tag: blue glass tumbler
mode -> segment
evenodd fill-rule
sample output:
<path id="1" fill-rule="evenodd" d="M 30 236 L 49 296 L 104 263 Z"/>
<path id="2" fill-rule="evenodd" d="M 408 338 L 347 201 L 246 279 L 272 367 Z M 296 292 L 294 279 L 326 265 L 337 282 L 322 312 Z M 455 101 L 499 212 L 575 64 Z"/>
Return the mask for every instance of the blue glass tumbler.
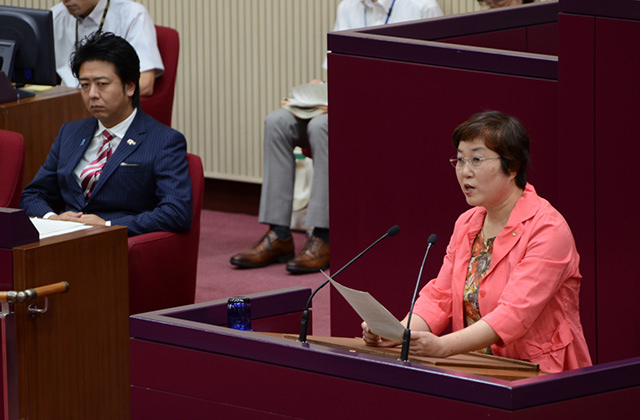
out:
<path id="1" fill-rule="evenodd" d="M 251 325 L 251 302 L 250 298 L 242 296 L 228 298 L 227 307 L 227 324 L 229 328 L 241 330 L 252 330 Z"/>

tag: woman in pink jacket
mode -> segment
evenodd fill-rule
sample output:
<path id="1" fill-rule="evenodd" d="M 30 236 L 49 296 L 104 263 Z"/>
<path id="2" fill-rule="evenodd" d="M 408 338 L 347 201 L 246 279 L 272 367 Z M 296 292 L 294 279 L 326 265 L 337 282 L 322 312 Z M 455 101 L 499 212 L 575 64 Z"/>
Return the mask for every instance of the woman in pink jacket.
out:
<path id="1" fill-rule="evenodd" d="M 525 181 L 529 160 L 529 137 L 518 121 L 499 112 L 492 111 L 474 115 L 455 130 L 452 140 L 458 154 L 451 161 L 466 201 L 473 207 L 458 218 L 439 275 L 422 289 L 415 305 L 411 328 L 410 354 L 443 357 L 471 351 L 479 351 L 510 358 L 530 361 L 539 364 L 542 371 L 555 372 L 589 366 L 591 361 L 579 318 L 579 293 L 580 285 L 579 258 L 571 231 L 561 214 L 535 192 L 534 188 Z M 378 346 L 398 345 L 374 335 L 363 322 L 363 336 L 367 344 Z M 451 321 L 453 333 L 439 336 Z"/>

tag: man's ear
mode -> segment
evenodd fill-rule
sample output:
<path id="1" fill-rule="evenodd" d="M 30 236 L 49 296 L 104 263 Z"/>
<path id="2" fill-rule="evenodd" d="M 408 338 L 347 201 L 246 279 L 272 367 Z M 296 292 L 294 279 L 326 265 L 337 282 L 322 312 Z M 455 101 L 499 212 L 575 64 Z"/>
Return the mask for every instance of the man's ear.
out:
<path id="1" fill-rule="evenodd" d="M 131 98 L 134 96 L 136 87 L 136 83 L 131 81 L 130 81 L 126 83 L 125 88 L 125 92 L 127 96 Z"/>

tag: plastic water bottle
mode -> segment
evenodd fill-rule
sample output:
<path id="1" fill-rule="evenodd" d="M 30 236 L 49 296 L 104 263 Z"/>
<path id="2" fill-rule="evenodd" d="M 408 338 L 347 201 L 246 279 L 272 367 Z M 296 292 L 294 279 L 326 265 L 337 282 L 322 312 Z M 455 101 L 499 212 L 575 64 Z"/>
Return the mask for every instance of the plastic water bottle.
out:
<path id="1" fill-rule="evenodd" d="M 236 296 L 228 299 L 227 306 L 227 324 L 229 328 L 241 330 L 252 330 L 251 325 L 251 302 L 250 298 L 243 296 Z"/>

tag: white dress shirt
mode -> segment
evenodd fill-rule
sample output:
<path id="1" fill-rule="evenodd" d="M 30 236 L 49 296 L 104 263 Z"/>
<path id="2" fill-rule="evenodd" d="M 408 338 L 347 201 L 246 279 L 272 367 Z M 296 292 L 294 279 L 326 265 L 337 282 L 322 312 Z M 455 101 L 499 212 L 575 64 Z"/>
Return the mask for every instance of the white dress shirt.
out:
<path id="1" fill-rule="evenodd" d="M 140 71 L 156 70 L 156 77 L 162 74 L 164 68 L 157 44 L 155 26 L 147 10 L 141 4 L 128 0 L 110 0 L 109 6 L 101 32 L 111 32 L 124 38 L 133 46 L 140 60 Z M 63 86 L 78 87 L 78 81 L 73 75 L 69 64 L 76 40 L 76 23 L 77 27 L 78 42 L 86 36 L 98 30 L 108 0 L 100 0 L 93 11 L 84 19 L 77 18 L 70 14 L 62 2 L 52 7 L 55 45 L 56 68 Z"/>
<path id="2" fill-rule="evenodd" d="M 103 143 L 103 139 L 102 132 L 106 129 L 102 123 L 98 119 L 98 127 L 92 139 L 87 141 L 91 142 L 78 164 L 74 170 L 75 177 L 79 185 L 81 185 L 80 176 L 84 168 L 96 159 Z M 109 141 L 111 148 L 113 154 L 124 137 L 137 112 L 137 108 L 135 108 L 131 115 L 123 121 L 115 126 L 108 129 L 108 130 L 114 137 Z"/>
<path id="3" fill-rule="evenodd" d="M 394 5 L 392 0 L 379 0 L 375 3 L 370 0 L 343 0 L 338 7 L 336 22 L 335 21 L 334 31 L 345 30 L 379 25 L 403 22 L 413 20 L 444 16 L 436 0 L 396 0 Z M 389 17 L 388 22 L 386 22 L 392 3 L 393 8 Z"/>
<path id="4" fill-rule="evenodd" d="M 348 30 L 372 26 L 403 22 L 407 21 L 444 16 L 436 0 L 394 0 L 378 0 L 376 3 L 371 0 L 343 0 L 338 6 L 336 19 L 334 27 L 334 31 Z M 323 63 L 323 68 L 327 69 L 327 60 L 326 57 Z M 393 4 L 393 6 L 390 14 L 389 11 Z"/>

